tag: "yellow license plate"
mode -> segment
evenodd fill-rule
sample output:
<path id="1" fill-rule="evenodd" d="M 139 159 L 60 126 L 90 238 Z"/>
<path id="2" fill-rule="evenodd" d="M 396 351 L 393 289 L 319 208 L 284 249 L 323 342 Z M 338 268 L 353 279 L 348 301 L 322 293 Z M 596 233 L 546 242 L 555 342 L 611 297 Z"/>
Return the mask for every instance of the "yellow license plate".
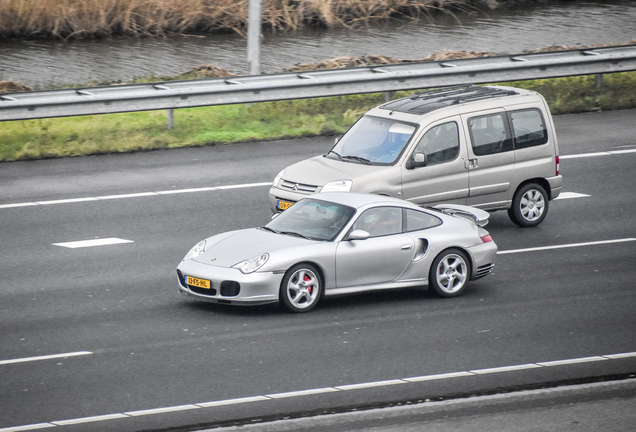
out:
<path id="1" fill-rule="evenodd" d="M 209 289 L 211 288 L 211 284 L 209 280 L 207 280 L 186 276 L 186 284 L 189 285 L 195 286 L 200 288 Z"/>
<path id="2" fill-rule="evenodd" d="M 280 200 L 278 202 L 278 208 L 281 210 L 285 210 L 291 207 L 294 203 Z"/>

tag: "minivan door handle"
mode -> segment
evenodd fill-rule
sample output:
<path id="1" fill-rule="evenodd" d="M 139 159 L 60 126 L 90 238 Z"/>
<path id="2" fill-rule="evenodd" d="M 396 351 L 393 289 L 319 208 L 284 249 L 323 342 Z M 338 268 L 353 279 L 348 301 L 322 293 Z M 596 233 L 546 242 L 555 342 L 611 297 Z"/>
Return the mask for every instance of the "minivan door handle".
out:
<path id="1" fill-rule="evenodd" d="M 465 168 L 468 169 L 473 169 L 478 167 L 478 161 L 475 157 L 475 159 L 469 159 L 465 161 Z"/>

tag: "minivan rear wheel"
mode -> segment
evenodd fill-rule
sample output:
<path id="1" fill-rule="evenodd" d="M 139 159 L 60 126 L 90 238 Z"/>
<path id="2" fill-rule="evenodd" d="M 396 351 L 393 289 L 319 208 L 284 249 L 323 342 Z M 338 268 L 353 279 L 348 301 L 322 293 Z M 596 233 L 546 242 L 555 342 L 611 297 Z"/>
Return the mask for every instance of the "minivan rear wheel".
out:
<path id="1" fill-rule="evenodd" d="M 513 200 L 512 207 L 508 210 L 508 214 L 511 220 L 517 225 L 521 227 L 534 227 L 541 223 L 547 214 L 549 206 L 549 200 L 546 191 L 541 185 L 534 183 L 530 183 L 520 188 L 515 194 Z"/>

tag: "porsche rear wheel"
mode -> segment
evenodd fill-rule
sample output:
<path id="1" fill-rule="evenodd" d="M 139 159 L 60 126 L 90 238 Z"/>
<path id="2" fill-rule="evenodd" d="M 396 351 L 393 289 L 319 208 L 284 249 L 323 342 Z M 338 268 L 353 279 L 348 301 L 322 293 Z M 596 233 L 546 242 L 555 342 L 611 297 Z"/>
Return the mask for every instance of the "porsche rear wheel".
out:
<path id="1" fill-rule="evenodd" d="M 436 294 L 441 297 L 454 297 L 460 295 L 465 289 L 470 277 L 470 269 L 469 262 L 465 254 L 458 249 L 451 248 L 439 254 L 433 262 L 429 274 L 429 286 L 432 287 Z"/>
<path id="2" fill-rule="evenodd" d="M 292 312 L 298 313 L 311 311 L 317 305 L 322 293 L 322 282 L 319 274 L 315 267 L 309 264 L 297 264 L 287 271 L 281 283 L 279 298 L 286 308 Z"/>

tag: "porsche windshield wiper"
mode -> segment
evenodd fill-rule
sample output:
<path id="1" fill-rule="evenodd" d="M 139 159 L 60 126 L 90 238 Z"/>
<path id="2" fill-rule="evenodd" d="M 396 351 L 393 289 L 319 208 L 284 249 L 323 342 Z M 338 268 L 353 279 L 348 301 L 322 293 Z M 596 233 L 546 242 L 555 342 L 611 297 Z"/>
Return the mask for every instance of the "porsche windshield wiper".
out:
<path id="1" fill-rule="evenodd" d="M 280 232 L 271 228 L 270 228 L 266 226 L 262 226 L 264 227 L 260 227 L 260 229 L 272 232 L 278 234 L 280 234 Z"/>
<path id="2" fill-rule="evenodd" d="M 281 234 L 290 235 L 300 237 L 309 240 L 316 240 L 312 238 L 304 235 L 297 232 L 289 231 L 281 231 L 277 233 Z"/>
<path id="3" fill-rule="evenodd" d="M 353 156 L 350 155 L 346 156 L 341 156 L 341 158 L 346 159 L 350 159 L 355 160 L 361 163 L 369 165 L 371 164 L 371 161 L 365 158 L 364 158 L 357 156 Z"/>

